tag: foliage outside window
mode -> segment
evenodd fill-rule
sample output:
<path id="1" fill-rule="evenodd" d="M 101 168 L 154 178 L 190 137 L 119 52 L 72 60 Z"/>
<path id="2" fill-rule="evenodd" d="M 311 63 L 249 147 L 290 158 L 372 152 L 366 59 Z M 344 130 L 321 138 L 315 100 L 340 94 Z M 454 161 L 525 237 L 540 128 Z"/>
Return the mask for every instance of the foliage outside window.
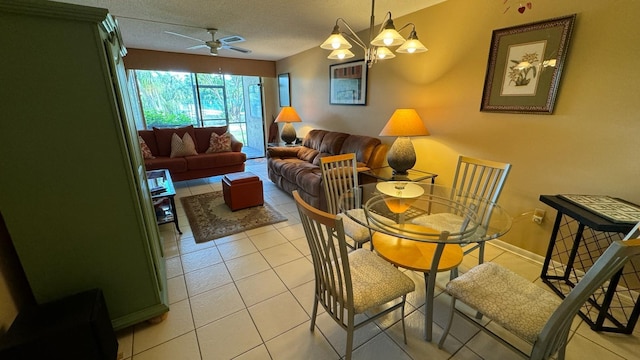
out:
<path id="1" fill-rule="evenodd" d="M 192 125 L 197 127 L 208 126 L 228 126 L 228 131 L 241 141 L 245 142 L 246 126 L 243 81 L 243 76 L 214 74 L 195 74 L 191 73 L 141 70 L 135 71 L 146 128 L 156 127 L 161 128 Z"/>

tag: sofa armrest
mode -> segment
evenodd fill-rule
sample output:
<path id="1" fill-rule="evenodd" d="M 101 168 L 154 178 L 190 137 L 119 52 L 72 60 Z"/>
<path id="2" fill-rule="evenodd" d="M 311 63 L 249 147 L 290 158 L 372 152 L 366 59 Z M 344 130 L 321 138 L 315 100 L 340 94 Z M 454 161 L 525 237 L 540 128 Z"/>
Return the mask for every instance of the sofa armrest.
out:
<path id="1" fill-rule="evenodd" d="M 243 143 L 239 141 L 231 134 L 231 147 L 233 152 L 240 152 L 242 151 Z"/>
<path id="2" fill-rule="evenodd" d="M 368 161 L 367 166 L 370 168 L 379 168 L 383 166 L 387 153 L 388 149 L 388 145 L 384 144 L 380 144 L 374 148 L 373 152 Z"/>
<path id="3" fill-rule="evenodd" d="M 267 157 L 270 158 L 275 158 L 277 157 L 282 158 L 286 158 L 297 157 L 298 153 L 299 147 L 268 147 L 267 150 Z"/>

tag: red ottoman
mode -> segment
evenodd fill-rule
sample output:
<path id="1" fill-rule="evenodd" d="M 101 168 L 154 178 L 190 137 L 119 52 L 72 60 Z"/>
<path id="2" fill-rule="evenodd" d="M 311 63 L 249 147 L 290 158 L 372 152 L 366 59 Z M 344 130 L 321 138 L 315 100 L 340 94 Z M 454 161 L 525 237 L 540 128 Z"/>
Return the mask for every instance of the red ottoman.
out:
<path id="1" fill-rule="evenodd" d="M 234 211 L 250 207 L 262 205 L 264 204 L 262 182 L 259 177 L 250 172 L 238 172 L 225 175 L 222 180 L 224 200 L 231 210 Z"/>

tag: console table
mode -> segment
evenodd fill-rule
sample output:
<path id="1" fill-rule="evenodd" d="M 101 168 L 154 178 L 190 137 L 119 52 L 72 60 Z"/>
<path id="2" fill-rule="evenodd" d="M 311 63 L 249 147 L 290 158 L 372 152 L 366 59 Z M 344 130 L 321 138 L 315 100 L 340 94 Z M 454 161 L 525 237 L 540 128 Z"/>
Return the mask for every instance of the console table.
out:
<path id="1" fill-rule="evenodd" d="M 614 222 L 585 209 L 557 195 L 541 195 L 539 200 L 557 210 L 556 216 L 541 275 L 543 282 L 562 298 L 566 296 L 612 241 L 621 240 L 633 228 L 634 224 Z M 639 259 L 634 259 L 611 279 L 608 285 L 597 291 L 596 296 L 592 296 L 581 309 L 578 315 L 590 325 L 592 330 L 631 334 L 640 314 L 640 302 L 638 298 L 640 289 L 640 272 Z"/>

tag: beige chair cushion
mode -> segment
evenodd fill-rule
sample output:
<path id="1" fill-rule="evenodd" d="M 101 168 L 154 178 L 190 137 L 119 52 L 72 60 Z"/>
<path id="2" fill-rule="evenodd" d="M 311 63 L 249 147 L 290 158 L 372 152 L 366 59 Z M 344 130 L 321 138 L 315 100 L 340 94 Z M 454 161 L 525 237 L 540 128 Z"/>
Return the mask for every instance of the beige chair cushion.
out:
<path id="1" fill-rule="evenodd" d="M 447 231 L 453 234 L 460 232 L 463 222 L 463 217 L 450 213 L 436 213 L 438 214 L 422 215 L 412 219 L 412 223 L 418 225 L 442 231 Z M 484 229 L 480 227 L 477 227 L 474 232 L 467 237 L 466 242 L 471 242 L 479 240 L 485 235 Z"/>
<path id="2" fill-rule="evenodd" d="M 347 236 L 357 243 L 363 243 L 370 240 L 370 233 L 369 229 L 349 217 L 350 216 L 355 217 L 360 223 L 366 223 L 367 220 L 363 209 L 354 209 L 348 211 L 349 215 L 342 213 L 338 213 L 336 216 L 342 219 L 345 233 L 346 237 Z M 376 214 L 371 214 L 380 222 L 388 224 L 392 223 L 394 221 Z"/>
<path id="3" fill-rule="evenodd" d="M 464 274 L 450 281 L 446 287 L 447 292 L 479 311 L 506 329 L 528 341 L 533 343 L 552 314 L 561 303 L 561 299 L 554 294 L 538 286 L 517 274 L 495 263 L 488 262 L 474 267 Z"/>
<path id="4" fill-rule="evenodd" d="M 362 313 L 369 309 L 386 303 L 402 296 L 407 293 L 415 290 L 415 284 L 410 278 L 392 265 L 371 251 L 363 249 L 358 249 L 348 254 L 353 287 L 354 305 L 355 313 Z"/>

